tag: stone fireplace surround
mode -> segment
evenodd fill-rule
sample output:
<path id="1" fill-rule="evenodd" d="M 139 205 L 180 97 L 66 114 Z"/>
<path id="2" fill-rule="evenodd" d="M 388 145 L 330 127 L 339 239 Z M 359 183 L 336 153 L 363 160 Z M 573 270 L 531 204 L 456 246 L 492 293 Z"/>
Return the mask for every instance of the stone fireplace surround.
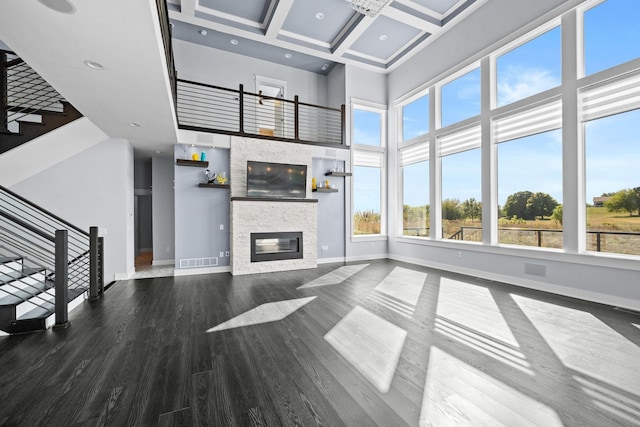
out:
<path id="1" fill-rule="evenodd" d="M 250 138 L 232 137 L 230 151 L 231 221 L 230 231 L 231 237 L 231 251 L 230 256 L 231 274 L 238 275 L 311 268 L 317 267 L 317 200 L 311 198 L 312 147 L 299 144 Z M 248 160 L 256 161 L 307 165 L 307 189 L 306 199 L 272 199 L 258 200 L 246 197 L 246 170 Z M 251 233 L 268 233 L 271 232 L 303 232 L 303 258 L 260 262 L 251 262 Z"/>

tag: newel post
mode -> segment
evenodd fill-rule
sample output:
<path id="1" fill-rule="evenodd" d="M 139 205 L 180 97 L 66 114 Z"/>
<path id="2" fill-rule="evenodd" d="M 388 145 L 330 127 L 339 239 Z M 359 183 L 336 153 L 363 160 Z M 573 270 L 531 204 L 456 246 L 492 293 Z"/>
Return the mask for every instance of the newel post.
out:
<path id="1" fill-rule="evenodd" d="M 99 297 L 99 282 L 100 278 L 99 271 L 99 248 L 98 227 L 90 227 L 89 257 L 89 301 L 96 301 Z"/>
<path id="2" fill-rule="evenodd" d="M 64 329 L 69 326 L 68 315 L 68 230 L 56 230 L 55 235 L 55 322 L 54 329 Z"/>
<path id="3" fill-rule="evenodd" d="M 239 87 L 239 132 L 244 135 L 244 95 L 243 84 L 240 84 Z"/>

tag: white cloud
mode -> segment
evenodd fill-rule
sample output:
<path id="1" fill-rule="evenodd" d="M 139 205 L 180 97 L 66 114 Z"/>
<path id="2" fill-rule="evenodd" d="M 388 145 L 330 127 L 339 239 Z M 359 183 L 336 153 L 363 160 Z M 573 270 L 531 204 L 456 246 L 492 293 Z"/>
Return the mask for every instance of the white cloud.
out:
<path id="1" fill-rule="evenodd" d="M 498 77 L 498 105 L 505 105 L 551 88 L 560 85 L 560 77 L 553 75 L 551 71 L 539 68 L 527 68 L 519 66 L 508 66 L 504 75 Z"/>

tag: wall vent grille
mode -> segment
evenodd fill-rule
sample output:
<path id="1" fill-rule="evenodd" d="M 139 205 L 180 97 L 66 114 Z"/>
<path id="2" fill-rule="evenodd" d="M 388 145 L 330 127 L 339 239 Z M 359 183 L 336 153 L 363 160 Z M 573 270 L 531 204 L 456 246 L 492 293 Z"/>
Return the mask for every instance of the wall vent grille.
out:
<path id="1" fill-rule="evenodd" d="M 197 268 L 218 266 L 218 257 L 211 257 L 207 258 L 180 259 L 180 269 L 191 268 Z"/>

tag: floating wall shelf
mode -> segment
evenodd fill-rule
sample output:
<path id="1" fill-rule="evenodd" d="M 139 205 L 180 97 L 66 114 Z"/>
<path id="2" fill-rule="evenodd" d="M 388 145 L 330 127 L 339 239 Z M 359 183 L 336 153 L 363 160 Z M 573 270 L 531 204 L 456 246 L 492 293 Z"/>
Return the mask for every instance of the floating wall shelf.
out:
<path id="1" fill-rule="evenodd" d="M 208 167 L 209 163 L 208 161 L 191 160 L 183 159 L 177 159 L 176 161 L 177 165 L 181 166 L 200 167 L 204 168 Z"/>
<path id="2" fill-rule="evenodd" d="M 312 189 L 312 192 L 321 192 L 330 193 L 337 192 L 340 190 L 336 189 L 334 189 L 328 188 L 330 189 L 324 188 L 320 188 L 316 189 Z"/>
<path id="3" fill-rule="evenodd" d="M 231 185 L 227 184 L 205 183 L 200 183 L 199 182 L 198 187 L 205 188 L 216 188 L 229 189 Z"/>
<path id="4" fill-rule="evenodd" d="M 330 171 L 325 173 L 325 176 L 345 177 L 349 177 L 352 176 L 352 173 L 346 172 L 336 172 Z"/>

